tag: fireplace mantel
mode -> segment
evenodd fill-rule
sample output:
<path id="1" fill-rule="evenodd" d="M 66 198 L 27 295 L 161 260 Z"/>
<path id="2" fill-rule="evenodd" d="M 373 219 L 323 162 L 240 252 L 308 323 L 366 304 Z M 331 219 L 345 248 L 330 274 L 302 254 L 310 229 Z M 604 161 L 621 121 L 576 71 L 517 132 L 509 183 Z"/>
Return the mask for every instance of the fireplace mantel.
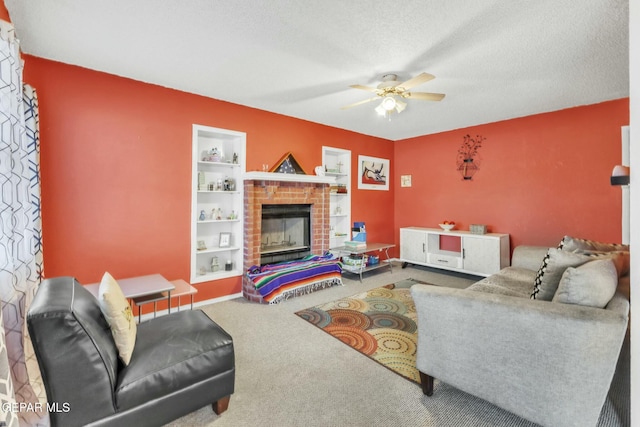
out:
<path id="1" fill-rule="evenodd" d="M 335 177 L 331 176 L 304 175 L 300 174 L 277 173 L 270 172 L 253 171 L 244 173 L 244 181 L 275 181 L 288 182 L 309 183 L 332 184 L 336 182 Z"/>

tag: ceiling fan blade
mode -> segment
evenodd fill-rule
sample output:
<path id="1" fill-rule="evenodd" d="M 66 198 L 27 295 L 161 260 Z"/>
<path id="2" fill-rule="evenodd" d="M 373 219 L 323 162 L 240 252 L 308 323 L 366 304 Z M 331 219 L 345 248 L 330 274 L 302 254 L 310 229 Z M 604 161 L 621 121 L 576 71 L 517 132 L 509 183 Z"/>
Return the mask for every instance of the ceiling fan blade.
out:
<path id="1" fill-rule="evenodd" d="M 421 84 L 431 80 L 436 77 L 432 75 L 424 72 L 400 84 L 396 85 L 397 88 L 403 88 L 405 91 L 413 87 Z"/>
<path id="2" fill-rule="evenodd" d="M 351 88 L 359 89 L 364 90 L 375 93 L 378 93 L 378 89 L 361 85 L 350 85 Z"/>
<path id="3" fill-rule="evenodd" d="M 376 100 L 380 99 L 378 96 L 361 101 L 351 104 L 341 107 L 341 109 L 347 109 L 360 105 Z"/>
<path id="4" fill-rule="evenodd" d="M 445 94 L 436 93 L 416 92 L 411 92 L 403 94 L 403 97 L 411 99 L 423 100 L 436 101 L 441 101 L 445 96 Z"/>

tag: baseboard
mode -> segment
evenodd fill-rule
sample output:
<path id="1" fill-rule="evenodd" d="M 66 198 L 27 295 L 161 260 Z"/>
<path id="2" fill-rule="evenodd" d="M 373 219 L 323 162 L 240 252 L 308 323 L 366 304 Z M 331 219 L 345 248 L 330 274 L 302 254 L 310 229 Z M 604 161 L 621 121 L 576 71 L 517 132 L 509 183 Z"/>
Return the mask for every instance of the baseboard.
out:
<path id="1" fill-rule="evenodd" d="M 226 301 L 234 299 L 242 296 L 242 292 L 215 298 L 196 302 L 194 302 L 193 306 L 194 308 Z M 141 315 L 141 321 L 144 321 L 152 319 L 155 317 L 168 314 L 168 308 L 163 310 L 159 310 L 154 314 L 153 312 Z M 187 304 L 181 304 L 181 310 L 190 309 L 191 305 L 189 301 Z M 178 311 L 178 306 L 172 306 L 172 312 Z M 181 300 L 186 301 L 186 298 Z"/>

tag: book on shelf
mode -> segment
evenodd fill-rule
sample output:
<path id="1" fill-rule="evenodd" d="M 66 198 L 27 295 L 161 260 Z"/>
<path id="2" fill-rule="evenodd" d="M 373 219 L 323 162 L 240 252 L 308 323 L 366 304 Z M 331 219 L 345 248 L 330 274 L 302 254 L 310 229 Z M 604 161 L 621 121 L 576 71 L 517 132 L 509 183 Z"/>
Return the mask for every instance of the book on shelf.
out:
<path id="1" fill-rule="evenodd" d="M 366 247 L 366 242 L 360 241 L 344 241 L 344 246 L 349 249 L 365 249 Z"/>

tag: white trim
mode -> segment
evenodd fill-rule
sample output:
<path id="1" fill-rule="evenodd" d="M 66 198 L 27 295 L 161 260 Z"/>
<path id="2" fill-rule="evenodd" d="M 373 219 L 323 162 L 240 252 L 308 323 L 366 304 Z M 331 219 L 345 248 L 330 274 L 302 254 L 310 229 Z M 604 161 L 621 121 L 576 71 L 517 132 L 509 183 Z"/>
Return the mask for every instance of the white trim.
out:
<path id="1" fill-rule="evenodd" d="M 622 197 L 622 234 L 621 243 L 626 244 L 630 244 L 630 214 L 629 210 L 630 202 L 630 192 L 629 185 L 621 185 Z M 622 140 L 622 165 L 629 166 L 630 162 L 630 148 L 629 144 L 630 140 L 629 126 L 622 126 L 621 130 Z"/>
<path id="2" fill-rule="evenodd" d="M 266 181 L 297 182 L 306 183 L 323 183 L 328 184 L 335 183 L 335 177 L 331 176 L 304 175 L 300 174 L 292 174 L 268 172 L 252 171 L 254 172 L 246 172 L 244 176 L 245 181 L 253 180 Z"/>
<path id="3" fill-rule="evenodd" d="M 640 249 L 640 190 L 640 120 L 640 1 L 629 1 L 629 74 L 630 104 L 629 108 L 630 118 L 630 145 L 630 167 L 632 172 L 630 178 L 630 218 L 637 218 L 630 222 L 630 246 L 636 249 L 631 251 L 631 270 L 630 274 L 631 302 L 630 326 L 631 336 L 630 365 L 631 373 L 630 378 L 631 426 L 640 427 L 640 373 L 640 348 Z"/>

